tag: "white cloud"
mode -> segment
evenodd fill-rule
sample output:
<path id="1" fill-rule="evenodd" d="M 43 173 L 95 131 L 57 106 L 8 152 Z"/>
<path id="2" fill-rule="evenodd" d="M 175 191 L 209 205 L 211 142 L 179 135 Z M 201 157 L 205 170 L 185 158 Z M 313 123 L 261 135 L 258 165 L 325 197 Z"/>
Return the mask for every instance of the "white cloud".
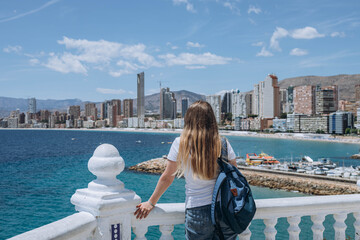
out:
<path id="1" fill-rule="evenodd" d="M 186 10 L 190 12 L 194 13 L 197 11 L 194 8 L 193 4 L 192 4 L 187 0 L 173 0 L 173 4 L 177 5 L 184 4 L 186 5 Z"/>
<path id="2" fill-rule="evenodd" d="M 345 37 L 346 36 L 344 32 L 334 32 L 329 35 L 332 37 Z"/>
<path id="3" fill-rule="evenodd" d="M 279 45 L 279 39 L 283 38 L 287 36 L 288 36 L 289 32 L 285 29 L 280 27 L 277 27 L 272 36 L 270 40 L 270 47 L 275 50 L 280 51 L 281 51 L 281 49 Z"/>
<path id="4" fill-rule="evenodd" d="M 320 38 L 325 36 L 324 34 L 320 34 L 315 28 L 307 26 L 307 27 L 297 29 L 290 31 L 280 27 L 276 27 L 275 31 L 270 39 L 270 48 L 271 48 L 277 51 L 281 51 L 280 45 L 279 44 L 279 40 L 282 38 L 288 37 L 288 36 L 295 39 L 309 39 Z"/>
<path id="5" fill-rule="evenodd" d="M 128 92 L 122 89 L 110 89 L 100 88 L 96 88 L 96 91 L 103 94 L 114 94 L 121 95 L 126 93 Z"/>
<path id="6" fill-rule="evenodd" d="M 182 53 L 177 56 L 173 54 L 160 55 L 159 58 L 165 60 L 166 64 L 170 66 L 177 65 L 202 65 L 200 66 L 207 65 L 221 65 L 226 64 L 232 60 L 231 58 L 223 57 L 207 52 L 207 53 L 200 54 L 186 53 Z"/>
<path id="7" fill-rule="evenodd" d="M 3 49 L 4 52 L 9 53 L 13 52 L 16 53 L 20 53 L 22 51 L 22 47 L 18 45 L 14 46 L 10 46 L 10 44 L 8 47 L 4 48 Z"/>
<path id="8" fill-rule="evenodd" d="M 259 14 L 263 11 L 261 9 L 254 6 L 250 5 L 248 10 L 248 14 L 255 13 L 255 14 Z"/>
<path id="9" fill-rule="evenodd" d="M 196 66 L 189 65 L 191 66 L 186 66 L 185 68 L 193 70 L 194 69 L 205 69 L 206 67 L 202 65 L 194 65 Z"/>
<path id="10" fill-rule="evenodd" d="M 256 56 L 269 57 L 273 56 L 273 55 L 270 51 L 266 50 L 264 46 L 263 46 L 260 52 L 256 54 Z"/>
<path id="11" fill-rule="evenodd" d="M 40 64 L 38 63 L 40 62 L 39 59 L 33 58 L 29 60 L 29 63 L 32 65 Z"/>
<path id="12" fill-rule="evenodd" d="M 58 2 L 60 0 L 52 0 L 44 4 L 40 7 L 36 9 L 20 14 L 15 16 L 3 19 L 0 19 L 0 23 L 6 22 L 21 18 L 31 14 L 33 14 L 46 8 Z M 16 10 L 13 12 L 16 13 Z"/>
<path id="13" fill-rule="evenodd" d="M 229 9 L 234 13 L 238 15 L 240 15 L 240 10 L 236 5 L 234 2 L 231 2 L 227 1 L 223 3 L 224 7 L 228 8 Z"/>
<path id="14" fill-rule="evenodd" d="M 65 52 L 62 56 L 51 56 L 48 60 L 48 62 L 43 65 L 53 70 L 63 73 L 69 73 L 71 72 L 76 73 L 87 74 L 87 70 L 85 66 L 80 62 L 77 56 L 73 55 L 70 53 Z"/>
<path id="15" fill-rule="evenodd" d="M 318 32 L 315 28 L 307 26 L 308 27 L 293 30 L 291 33 L 291 37 L 295 39 L 311 39 L 324 37 L 326 35 L 322 34 L 318 33 Z"/>
<path id="16" fill-rule="evenodd" d="M 261 47 L 259 46 L 264 46 L 264 42 L 257 42 L 255 43 L 250 44 L 253 46 Z"/>
<path id="17" fill-rule="evenodd" d="M 186 45 L 187 47 L 200 48 L 204 47 L 206 45 L 199 44 L 198 42 L 194 43 L 195 42 L 188 41 Z"/>
<path id="18" fill-rule="evenodd" d="M 308 51 L 303 49 L 295 48 L 291 50 L 289 54 L 295 56 L 303 56 L 308 54 Z"/>
<path id="19" fill-rule="evenodd" d="M 59 54 L 51 53 L 47 63 L 43 65 L 49 68 L 64 73 L 68 73 L 70 72 L 86 74 L 88 69 L 92 68 L 104 71 L 108 71 L 111 76 L 118 77 L 125 74 L 130 74 L 139 69 L 146 69 L 150 67 L 160 67 L 161 65 L 155 58 L 146 52 L 146 46 L 143 44 L 128 45 L 116 42 L 111 42 L 103 40 L 95 41 L 91 41 L 84 39 L 72 39 L 64 36 L 63 39 L 58 41 L 59 44 L 64 45 L 66 49 L 74 53 L 66 52 Z M 117 70 L 111 69 L 115 62 Z"/>

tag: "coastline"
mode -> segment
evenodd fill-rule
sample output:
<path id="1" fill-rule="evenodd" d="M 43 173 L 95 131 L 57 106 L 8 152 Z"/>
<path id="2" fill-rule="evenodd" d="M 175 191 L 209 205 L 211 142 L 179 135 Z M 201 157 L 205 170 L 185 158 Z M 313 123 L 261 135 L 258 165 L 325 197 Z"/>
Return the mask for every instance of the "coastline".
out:
<path id="1" fill-rule="evenodd" d="M 328 134 L 322 134 L 300 133 L 262 133 L 243 131 L 239 131 L 219 130 L 219 133 L 224 136 L 243 136 L 262 138 L 296 140 L 312 141 L 325 142 L 346 143 L 353 144 L 360 144 L 360 137 L 344 136 L 335 136 Z M 153 129 L 119 128 L 97 128 L 93 129 L 81 128 L 43 128 L 0 128 L 0 130 L 25 130 L 60 131 L 93 131 L 128 132 L 151 133 L 162 133 L 181 134 L 182 129 Z"/>
<path id="2" fill-rule="evenodd" d="M 284 174 L 280 172 L 258 171 L 250 168 L 240 167 L 238 168 L 246 178 L 250 185 L 254 186 L 265 187 L 272 189 L 276 189 L 297 192 L 314 195 L 329 195 L 352 194 L 360 194 L 360 187 L 356 186 L 356 181 L 351 181 L 321 178 L 313 176 L 299 175 L 300 174 L 292 175 Z M 164 171 L 166 164 L 166 159 L 162 158 L 158 158 L 143 162 L 142 162 L 128 168 L 131 171 L 152 174 L 160 174 Z"/>

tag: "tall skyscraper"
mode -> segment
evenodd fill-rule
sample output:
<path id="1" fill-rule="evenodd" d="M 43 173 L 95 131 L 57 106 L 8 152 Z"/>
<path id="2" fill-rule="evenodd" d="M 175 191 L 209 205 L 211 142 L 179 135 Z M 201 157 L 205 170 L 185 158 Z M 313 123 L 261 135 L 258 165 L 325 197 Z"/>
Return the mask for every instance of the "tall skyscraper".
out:
<path id="1" fill-rule="evenodd" d="M 72 106 L 71 105 L 68 109 L 68 114 L 71 119 L 78 119 L 80 116 L 80 106 L 76 105 Z"/>
<path id="2" fill-rule="evenodd" d="M 172 92 L 171 92 L 169 88 L 162 88 L 160 92 L 160 119 L 175 119 L 176 117 L 177 110 L 175 94 Z"/>
<path id="3" fill-rule="evenodd" d="M 219 95 L 208 95 L 210 96 L 206 96 L 206 101 L 212 106 L 213 112 L 214 112 L 217 123 L 219 124 L 221 119 L 221 96 Z"/>
<path id="4" fill-rule="evenodd" d="M 232 118 L 234 121 L 237 117 L 246 118 L 250 113 L 251 115 L 252 102 L 252 98 L 251 94 L 247 93 L 242 93 L 239 91 L 234 92 L 233 91 L 231 95 L 232 96 L 231 100 L 232 104 L 232 111 L 231 109 L 232 114 Z"/>
<path id="5" fill-rule="evenodd" d="M 133 117 L 133 99 L 124 99 L 123 102 L 123 110 L 124 116 L 125 118 L 129 118 Z"/>
<path id="6" fill-rule="evenodd" d="M 302 114 L 311 115 L 315 114 L 315 86 L 309 85 L 305 85 L 303 86 L 298 86 L 294 88 L 293 93 L 294 113 L 298 114 Z"/>
<path id="7" fill-rule="evenodd" d="M 257 115 L 259 115 L 260 103 L 259 88 L 259 84 L 255 84 L 254 87 L 252 98 L 253 99 L 252 104 L 252 114 Z"/>
<path id="8" fill-rule="evenodd" d="M 137 114 L 139 121 L 139 127 L 145 127 L 144 121 L 145 115 L 145 104 L 144 85 L 144 72 L 140 72 L 142 73 L 137 74 Z"/>
<path id="9" fill-rule="evenodd" d="M 28 101 L 28 112 L 31 113 L 35 114 L 36 112 L 36 98 L 29 98 Z"/>
<path id="10" fill-rule="evenodd" d="M 85 115 L 88 119 L 95 120 L 93 121 L 97 120 L 97 111 L 96 104 L 94 103 L 86 103 L 85 106 Z"/>
<path id="11" fill-rule="evenodd" d="M 280 98 L 279 94 L 278 77 L 273 74 L 269 74 L 264 80 L 254 86 L 253 96 L 252 100 L 252 114 L 256 114 L 261 118 L 272 118 L 280 116 Z"/>
<path id="12" fill-rule="evenodd" d="M 315 110 L 316 114 L 328 114 L 336 111 L 335 106 L 335 99 L 334 94 L 335 96 L 335 91 L 336 90 L 327 88 L 328 89 L 323 89 L 319 86 L 317 86 L 316 89 L 316 103 Z"/>
<path id="13" fill-rule="evenodd" d="M 110 103 L 107 108 L 108 112 L 109 126 L 112 127 L 116 127 L 117 125 L 118 120 L 120 115 L 121 115 L 121 100 L 117 99 L 112 99 L 114 100 L 109 101 Z"/>
<path id="14" fill-rule="evenodd" d="M 228 91 L 230 92 L 226 92 L 223 97 L 221 107 L 221 112 L 224 113 L 231 113 L 232 109 L 232 101 L 231 103 L 232 92 Z"/>
<path id="15" fill-rule="evenodd" d="M 186 113 L 189 106 L 189 98 L 183 98 L 181 104 L 182 118 L 184 118 Z"/>

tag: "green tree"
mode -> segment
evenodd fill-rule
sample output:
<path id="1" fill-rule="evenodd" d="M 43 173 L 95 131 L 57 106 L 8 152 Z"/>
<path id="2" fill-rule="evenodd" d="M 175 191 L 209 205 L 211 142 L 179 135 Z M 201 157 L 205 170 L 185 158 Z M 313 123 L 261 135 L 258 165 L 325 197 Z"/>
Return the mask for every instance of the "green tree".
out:
<path id="1" fill-rule="evenodd" d="M 346 134 L 350 134 L 351 130 L 350 128 L 346 128 L 345 133 Z"/>
<path id="2" fill-rule="evenodd" d="M 287 117 L 287 113 L 281 113 L 280 118 L 281 119 L 286 119 Z"/>

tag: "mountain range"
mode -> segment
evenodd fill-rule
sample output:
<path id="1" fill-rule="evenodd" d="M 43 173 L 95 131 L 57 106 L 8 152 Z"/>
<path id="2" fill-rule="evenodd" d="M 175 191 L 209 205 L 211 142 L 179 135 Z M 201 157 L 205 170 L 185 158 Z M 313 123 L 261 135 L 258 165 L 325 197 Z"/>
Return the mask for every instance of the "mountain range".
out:
<path id="1" fill-rule="evenodd" d="M 323 86 L 334 85 L 338 85 L 339 91 L 339 99 L 351 101 L 355 99 L 355 85 L 360 84 L 360 74 L 349 75 L 343 74 L 342 75 L 330 76 L 306 76 L 283 79 L 279 83 L 280 88 L 286 88 L 290 86 L 311 85 L 318 85 Z M 51 111 L 57 110 L 60 111 L 66 111 L 69 106 L 74 105 L 79 105 L 83 110 L 86 102 L 79 99 L 53 100 L 54 99 L 41 100 L 37 99 L 37 110 L 47 109 Z M 7 117 L 11 111 L 18 109 L 22 112 L 26 112 L 28 109 L 28 100 L 21 98 L 0 97 L 0 117 Z M 181 90 L 179 91 L 174 91 L 178 109 L 181 109 L 181 99 L 185 97 L 189 98 L 189 104 L 197 100 L 204 100 L 206 96 L 185 90 Z M 151 95 L 145 96 L 145 107 L 146 111 L 157 113 L 159 112 L 160 99 L 159 92 Z M 134 98 L 133 108 L 136 113 L 137 101 Z"/>

